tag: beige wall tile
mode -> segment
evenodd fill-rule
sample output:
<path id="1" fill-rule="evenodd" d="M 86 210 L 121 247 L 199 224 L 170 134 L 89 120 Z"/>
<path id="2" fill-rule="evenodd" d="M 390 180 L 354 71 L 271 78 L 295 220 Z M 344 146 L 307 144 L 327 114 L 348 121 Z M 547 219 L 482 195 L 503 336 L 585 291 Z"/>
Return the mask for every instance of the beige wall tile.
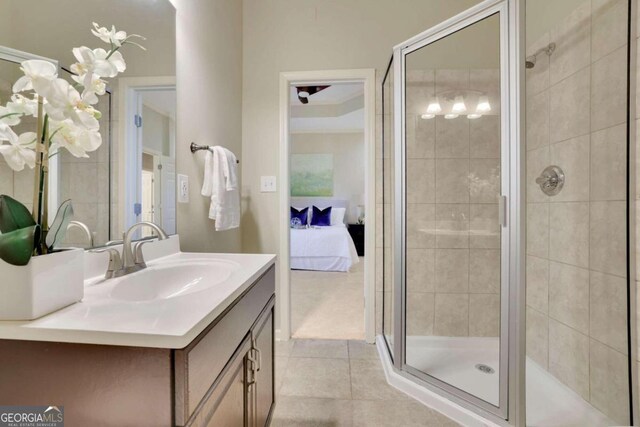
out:
<path id="1" fill-rule="evenodd" d="M 527 256 L 526 261 L 526 304 L 542 313 L 548 314 L 549 286 L 549 260 L 532 256 Z"/>
<path id="2" fill-rule="evenodd" d="M 434 335 L 439 336 L 468 336 L 468 316 L 469 294 L 449 294 L 437 293 L 435 301 L 435 312 Z"/>
<path id="3" fill-rule="evenodd" d="M 13 190 L 14 180 L 13 175 L 14 177 L 13 171 L 4 160 L 0 160 L 0 194 L 5 194 L 13 197 Z"/>
<path id="4" fill-rule="evenodd" d="M 621 425 L 629 425 L 628 365 L 626 356 L 594 340 L 591 340 L 590 353 L 590 381 L 591 393 L 590 400 L 592 404 Z"/>
<path id="5" fill-rule="evenodd" d="M 549 112 L 550 105 L 548 89 L 541 92 L 527 96 L 526 113 L 526 146 L 527 150 L 532 150 L 549 145 L 549 121 L 550 119 Z M 548 62 L 547 55 L 539 55 L 535 66 L 532 70 L 538 69 L 538 62 L 544 58 Z"/>
<path id="6" fill-rule="evenodd" d="M 490 337 L 498 337 L 500 329 L 500 296 L 497 294 L 477 294 L 473 295 L 469 295 L 469 336 Z"/>
<path id="7" fill-rule="evenodd" d="M 590 140 L 590 135 L 585 135 L 554 144 L 550 145 L 550 164 L 560 166 L 567 178 L 561 191 L 549 200 L 553 202 L 570 201 L 588 201 L 590 188 L 589 186 Z"/>
<path id="8" fill-rule="evenodd" d="M 470 204 L 470 219 L 469 226 L 470 230 L 469 245 L 472 248 L 500 248 L 500 240 L 501 228 L 499 222 L 499 217 L 498 204 Z"/>
<path id="9" fill-rule="evenodd" d="M 594 271 L 590 272 L 590 336 L 624 354 L 628 353 L 627 344 L 627 288 L 626 279 Z"/>
<path id="10" fill-rule="evenodd" d="M 436 164 L 436 203 L 469 203 L 469 159 L 439 159 Z"/>
<path id="11" fill-rule="evenodd" d="M 626 120 L 626 98 L 627 86 L 626 82 L 627 76 L 626 53 L 626 47 L 621 47 L 612 53 L 595 62 L 592 67 L 591 110 L 591 130 L 594 131 L 620 124 Z"/>
<path id="12" fill-rule="evenodd" d="M 551 203 L 549 221 L 550 227 L 549 236 L 549 259 L 585 268 L 589 267 L 589 203 L 577 202 L 566 203 Z"/>
<path id="13" fill-rule="evenodd" d="M 436 248 L 469 248 L 469 204 L 436 204 Z"/>
<path id="14" fill-rule="evenodd" d="M 550 89 L 550 142 L 560 142 L 589 132 L 590 108 L 590 77 L 591 73 L 589 68 L 584 68 L 556 84 Z M 553 58 L 557 53 L 552 54 L 552 71 L 553 69 Z"/>
<path id="15" fill-rule="evenodd" d="M 407 188 L 406 192 L 407 203 L 433 203 L 435 200 L 435 184 L 436 180 L 435 173 L 435 165 L 433 159 L 408 159 L 406 169 L 407 176 L 406 181 Z"/>
<path id="16" fill-rule="evenodd" d="M 590 2 L 586 1 L 579 6 L 568 16 L 560 21 L 556 28 L 550 32 L 550 40 L 556 43 L 556 49 L 550 58 L 550 79 L 552 85 L 582 69 L 590 64 L 591 10 L 591 6 Z"/>
<path id="17" fill-rule="evenodd" d="M 627 40 L 627 16 L 628 2 L 621 0 L 594 0 L 592 3 L 592 29 L 591 52 L 591 60 L 595 62 L 605 55 L 626 44 Z"/>
<path id="18" fill-rule="evenodd" d="M 471 159 L 469 169 L 470 203 L 497 203 L 500 192 L 501 185 L 500 178 L 500 161 L 497 159 Z"/>
<path id="19" fill-rule="evenodd" d="M 548 258 L 549 254 L 549 203 L 527 203 L 527 254 L 536 256 L 542 258 Z"/>
<path id="20" fill-rule="evenodd" d="M 588 335 L 589 331 L 589 270 L 583 269 L 565 264 L 558 263 L 551 261 L 549 267 L 550 271 L 549 276 L 549 316 L 583 333 Z"/>
<path id="21" fill-rule="evenodd" d="M 413 138 L 407 138 L 407 158 L 431 158 L 435 157 L 435 120 L 426 120 L 422 119 L 418 116 L 416 116 L 414 124 L 415 129 Z"/>
<path id="22" fill-rule="evenodd" d="M 407 249 L 406 273 L 407 281 L 407 293 L 426 292 L 435 292 L 435 251 L 432 249 Z"/>
<path id="23" fill-rule="evenodd" d="M 470 158 L 500 158 L 501 139 L 500 134 L 500 116 L 496 115 L 488 115 L 475 120 L 469 120 L 470 129 L 469 130 L 470 154 Z"/>
<path id="24" fill-rule="evenodd" d="M 592 133 L 591 138 L 591 152 L 590 183 L 591 189 L 590 196 L 591 200 L 625 200 L 626 198 L 627 149 L 626 136 L 626 126 L 623 124 Z"/>
<path id="25" fill-rule="evenodd" d="M 407 295 L 406 306 L 406 321 L 407 335 L 411 335 L 428 336 L 433 334 L 434 322 L 434 302 L 435 298 L 433 293 L 411 293 Z"/>
<path id="26" fill-rule="evenodd" d="M 626 202 L 618 201 L 610 202 L 592 202 L 590 213 L 590 265 L 591 269 L 624 277 L 626 274 Z"/>
<path id="27" fill-rule="evenodd" d="M 498 294 L 500 290 L 501 262 L 501 258 L 500 250 L 494 249 L 471 249 L 469 255 L 469 293 L 487 293 Z"/>
<path id="28" fill-rule="evenodd" d="M 535 67 L 531 69 L 526 69 L 526 90 L 527 96 L 529 96 L 537 94 L 544 90 L 549 88 L 549 64 L 550 60 L 548 55 L 538 55 L 536 62 Z M 549 42 L 549 34 L 546 33 L 534 42 L 530 44 L 526 51 L 527 56 L 534 54 L 540 48 L 548 46 Z"/>
<path id="29" fill-rule="evenodd" d="M 455 293 L 465 293 L 469 292 L 469 249 L 435 249 L 435 262 L 436 292 Z"/>
<path id="30" fill-rule="evenodd" d="M 539 312 L 527 306 L 526 313 L 526 354 L 539 365 L 546 369 L 548 368 L 549 336 L 549 332 L 548 319 L 547 315 Z"/>
<path id="31" fill-rule="evenodd" d="M 407 248 L 431 248 L 435 247 L 435 205 L 431 204 L 408 204 L 406 216 L 407 238 Z M 385 242 L 391 239 L 386 239 Z"/>
<path id="32" fill-rule="evenodd" d="M 435 152 L 436 158 L 469 158 L 469 121 L 464 117 L 453 119 L 446 119 L 440 115 L 435 118 L 436 128 Z"/>
<path id="33" fill-rule="evenodd" d="M 437 69 L 435 72 L 436 92 L 451 90 L 467 89 L 469 86 L 469 69 Z"/>
<path id="34" fill-rule="evenodd" d="M 549 318 L 549 372 L 565 384 L 575 391 L 587 401 L 589 398 L 589 338 L 566 325 Z"/>

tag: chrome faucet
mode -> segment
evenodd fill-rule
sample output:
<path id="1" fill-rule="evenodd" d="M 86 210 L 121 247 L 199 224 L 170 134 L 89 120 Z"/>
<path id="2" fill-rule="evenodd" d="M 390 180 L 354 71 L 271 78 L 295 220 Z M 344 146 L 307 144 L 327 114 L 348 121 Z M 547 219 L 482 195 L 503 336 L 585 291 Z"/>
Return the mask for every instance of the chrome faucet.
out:
<path id="1" fill-rule="evenodd" d="M 132 243 L 133 235 L 136 230 L 143 226 L 148 226 L 152 228 L 158 236 L 158 240 L 164 240 L 169 237 L 165 231 L 157 225 L 151 222 L 139 222 L 130 227 L 127 232 L 123 234 L 123 241 L 122 258 L 118 249 L 106 247 L 106 248 L 92 250 L 89 252 L 98 253 L 108 252 L 110 257 L 109 264 L 105 277 L 107 279 L 115 277 L 120 277 L 146 268 L 146 264 L 142 252 L 142 246 L 151 241 L 149 238 Z"/>
<path id="2" fill-rule="evenodd" d="M 86 239 L 90 249 L 94 246 L 94 239 L 93 235 L 87 225 L 79 221 L 73 220 L 68 223 L 67 230 L 71 229 L 72 228 L 78 228 L 84 232 Z"/>
<path id="3" fill-rule="evenodd" d="M 168 238 L 167 233 L 155 223 L 143 221 L 135 224 L 129 228 L 123 237 L 123 249 L 122 274 L 115 274 L 118 276 L 129 274 L 140 270 L 146 268 L 146 264 L 143 257 L 142 248 L 143 245 L 149 242 L 149 240 L 137 241 L 132 249 L 132 240 L 134 232 L 139 228 L 145 226 L 151 227 L 155 231 L 158 236 L 158 240 L 164 240 Z"/>

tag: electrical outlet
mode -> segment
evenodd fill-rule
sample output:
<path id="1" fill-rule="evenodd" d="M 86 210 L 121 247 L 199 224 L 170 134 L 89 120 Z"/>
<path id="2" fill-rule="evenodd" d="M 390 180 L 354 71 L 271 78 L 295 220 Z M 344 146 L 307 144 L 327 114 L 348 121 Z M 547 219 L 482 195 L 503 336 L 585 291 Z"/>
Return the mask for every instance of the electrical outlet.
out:
<path id="1" fill-rule="evenodd" d="M 261 176 L 261 182 L 260 191 L 263 192 L 276 192 L 276 177 L 274 176 Z"/>
<path id="2" fill-rule="evenodd" d="M 189 179 L 187 175 L 181 174 L 177 174 L 177 181 L 178 203 L 189 203 Z"/>

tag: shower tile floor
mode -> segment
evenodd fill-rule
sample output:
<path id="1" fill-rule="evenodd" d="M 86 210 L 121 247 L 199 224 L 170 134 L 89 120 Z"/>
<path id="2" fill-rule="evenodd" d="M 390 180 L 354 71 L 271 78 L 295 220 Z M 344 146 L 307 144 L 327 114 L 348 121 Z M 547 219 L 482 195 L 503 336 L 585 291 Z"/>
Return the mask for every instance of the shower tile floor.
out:
<path id="1" fill-rule="evenodd" d="M 408 336 L 407 341 L 407 364 L 417 369 L 496 405 L 498 397 L 499 375 L 498 371 L 499 363 L 499 340 L 495 338 L 464 338 Z M 571 426 L 580 427 L 617 425 L 615 423 L 534 362 L 527 358 L 526 367 L 527 426 Z M 482 372 L 476 368 L 476 364 L 483 364 L 492 368 L 495 373 L 489 374 Z"/>
<path id="2" fill-rule="evenodd" d="M 276 342 L 276 406 L 271 426 L 276 427 L 288 426 L 325 427 L 354 426 L 385 427 L 437 426 L 441 427 L 458 426 L 454 421 L 414 400 L 387 384 L 379 357 L 375 346 L 356 340 L 292 340 L 286 342 L 282 341 Z"/>

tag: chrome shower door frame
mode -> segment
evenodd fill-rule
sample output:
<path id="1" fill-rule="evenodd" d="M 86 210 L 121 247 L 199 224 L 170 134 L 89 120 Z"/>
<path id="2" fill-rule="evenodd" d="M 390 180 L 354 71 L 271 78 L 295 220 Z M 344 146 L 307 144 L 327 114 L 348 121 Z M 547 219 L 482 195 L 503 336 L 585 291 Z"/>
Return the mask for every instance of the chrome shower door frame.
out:
<path id="1" fill-rule="evenodd" d="M 394 211 L 393 268 L 394 316 L 394 369 L 400 374 L 468 409 L 501 425 L 521 425 L 524 420 L 524 296 L 524 249 L 523 166 L 521 145 L 522 125 L 522 71 L 519 62 L 524 58 L 522 44 L 523 0 L 487 0 L 394 47 L 394 176 L 395 180 L 393 207 Z M 501 254 L 499 404 L 496 406 L 406 364 L 406 219 L 405 215 L 406 181 L 406 145 L 405 76 L 407 55 L 495 14 L 499 14 L 500 24 L 501 132 L 501 214 L 505 219 L 501 226 Z"/>

